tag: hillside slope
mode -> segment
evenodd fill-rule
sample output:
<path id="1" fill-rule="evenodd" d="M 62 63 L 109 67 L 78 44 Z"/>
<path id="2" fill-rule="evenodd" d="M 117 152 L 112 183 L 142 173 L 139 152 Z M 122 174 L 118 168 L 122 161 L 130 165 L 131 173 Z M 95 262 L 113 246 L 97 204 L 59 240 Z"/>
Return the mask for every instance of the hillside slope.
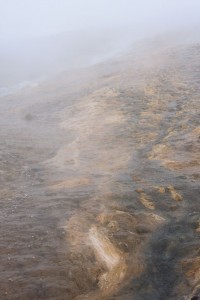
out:
<path id="1" fill-rule="evenodd" d="M 37 86 L 21 90 L 12 95 L 0 99 L 0 149 L 1 189 L 0 193 L 1 215 L 1 243 L 0 252 L 2 259 L 0 266 L 1 278 L 0 299 L 92 299 L 134 299 L 138 300 L 181 299 L 191 299 L 195 295 L 200 297 L 200 258 L 199 253 L 200 245 L 199 164 L 200 160 L 199 153 L 200 130 L 199 123 L 200 45 L 174 46 L 159 44 L 155 41 L 149 46 L 141 45 L 136 51 L 109 63 L 103 63 L 87 69 L 65 73 L 54 79 Z"/>

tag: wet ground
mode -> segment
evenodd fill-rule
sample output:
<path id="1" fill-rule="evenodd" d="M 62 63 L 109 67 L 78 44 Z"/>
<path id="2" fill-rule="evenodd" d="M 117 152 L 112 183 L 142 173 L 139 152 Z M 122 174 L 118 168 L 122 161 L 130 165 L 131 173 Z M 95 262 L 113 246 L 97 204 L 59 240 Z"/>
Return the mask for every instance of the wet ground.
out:
<path id="1" fill-rule="evenodd" d="M 0 299 L 37 300 L 87 299 L 144 300 L 155 300 L 174 299 L 187 300 L 200 298 L 200 251 L 199 158 L 200 129 L 199 125 L 200 63 L 200 45 L 194 45 L 166 47 L 151 45 L 151 50 L 143 48 L 118 60 L 65 74 L 49 82 L 23 89 L 0 99 L 0 231 Z"/>

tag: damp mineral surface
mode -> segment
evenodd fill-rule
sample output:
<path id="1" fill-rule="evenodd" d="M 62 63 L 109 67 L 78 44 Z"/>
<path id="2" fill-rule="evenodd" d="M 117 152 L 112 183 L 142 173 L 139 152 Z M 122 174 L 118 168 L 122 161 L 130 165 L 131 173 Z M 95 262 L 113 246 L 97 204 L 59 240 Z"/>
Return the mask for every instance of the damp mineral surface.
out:
<path id="1" fill-rule="evenodd" d="M 200 126 L 200 44 L 172 46 L 152 43 L 151 47 L 143 45 L 131 53 L 117 59 L 88 68 L 65 73 L 55 78 L 37 85 L 26 87 L 0 98 L 0 291 L 0 300 L 69 300 L 73 299 L 106 300 L 154 300 L 169 299 L 191 300 L 200 298 L 200 206 L 199 202 Z"/>

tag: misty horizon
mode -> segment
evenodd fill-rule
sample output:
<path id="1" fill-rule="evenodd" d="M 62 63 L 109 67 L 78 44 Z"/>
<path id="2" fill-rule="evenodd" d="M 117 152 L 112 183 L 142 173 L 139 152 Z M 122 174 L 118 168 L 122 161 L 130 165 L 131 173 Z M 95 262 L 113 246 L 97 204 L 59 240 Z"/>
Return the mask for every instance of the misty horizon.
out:
<path id="1" fill-rule="evenodd" d="M 198 40 L 200 24 L 199 18 L 200 2 L 195 0 L 189 1 L 142 0 L 141 2 L 128 0 L 106 1 L 79 1 L 48 0 L 40 1 L 10 0 L 6 1 L 0 0 L 0 87 L 2 88 L 27 81 L 33 81 L 48 78 L 66 70 L 85 67 L 114 58 L 118 55 L 128 52 L 144 39 L 153 38 L 157 36 L 175 36 L 174 41 L 182 38 L 183 42 L 191 38 Z"/>
<path id="2" fill-rule="evenodd" d="M 200 3 L 196 0 L 186 1 L 176 0 L 172 1 L 160 0 L 162 1 L 154 0 L 149 1 L 145 0 L 139 1 L 132 0 L 98 1 L 87 0 L 83 1 L 79 0 L 74 1 L 54 0 L 33 1 L 17 0 L 8 0 L 6 1 L 0 0 L 0 40 L 16 40 L 33 37 L 44 36 L 61 33 L 61 32 L 82 30 L 90 31 L 111 28 L 131 28 L 137 31 L 157 33 L 169 30 L 186 28 L 199 25 L 199 17 Z"/>

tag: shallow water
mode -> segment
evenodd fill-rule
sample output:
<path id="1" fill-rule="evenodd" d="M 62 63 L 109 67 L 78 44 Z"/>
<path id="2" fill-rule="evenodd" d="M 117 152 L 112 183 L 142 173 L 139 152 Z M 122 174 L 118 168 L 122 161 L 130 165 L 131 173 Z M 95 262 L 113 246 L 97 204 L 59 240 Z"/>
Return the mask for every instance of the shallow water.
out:
<path id="1" fill-rule="evenodd" d="M 0 98 L 0 180 L 1 184 L 0 197 L 0 227 L 1 231 L 0 256 L 0 299 L 57 299 L 134 299 L 138 300 L 183 299 L 188 300 L 199 293 L 200 277 L 200 254 L 199 175 L 199 91 L 200 45 L 169 49 L 154 49 L 142 57 L 133 55 L 109 64 L 103 64 L 71 74 L 67 73 L 51 81 Z"/>

